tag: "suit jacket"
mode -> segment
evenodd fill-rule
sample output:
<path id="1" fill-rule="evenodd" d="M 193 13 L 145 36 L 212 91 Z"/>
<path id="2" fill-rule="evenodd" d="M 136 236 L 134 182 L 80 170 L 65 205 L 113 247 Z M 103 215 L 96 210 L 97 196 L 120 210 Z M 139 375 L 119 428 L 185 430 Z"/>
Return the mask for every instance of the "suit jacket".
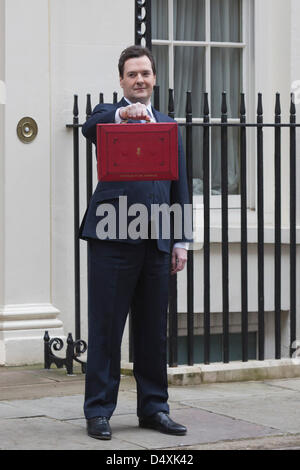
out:
<path id="1" fill-rule="evenodd" d="M 152 181 L 131 181 L 105 182 L 99 181 L 91 199 L 81 224 L 79 234 L 80 238 L 85 240 L 92 239 L 98 239 L 96 232 L 96 227 L 101 218 L 96 215 L 97 208 L 100 204 L 109 203 L 113 205 L 116 211 L 117 235 L 119 228 L 118 224 L 119 216 L 119 200 L 120 196 L 127 196 L 127 204 L 129 208 L 131 204 L 139 203 L 143 204 L 148 208 L 149 219 L 151 214 L 151 204 L 161 204 L 165 203 L 169 205 L 176 203 L 180 204 L 182 211 L 182 219 L 184 218 L 184 208 L 186 213 L 186 219 L 191 224 L 191 209 L 183 206 L 190 203 L 187 181 L 185 158 L 181 137 L 178 132 L 178 161 L 179 179 L 175 181 L 164 180 Z M 123 98 L 118 104 L 100 104 L 95 107 L 92 114 L 83 126 L 82 131 L 83 135 L 90 140 L 96 145 L 96 125 L 100 123 L 115 123 L 115 111 L 120 107 L 125 107 L 129 105 Z M 160 229 L 158 234 L 157 243 L 159 249 L 165 252 L 171 252 L 170 239 L 163 239 Z M 152 108 L 153 114 L 157 122 L 174 122 L 174 120 Z M 182 238 L 174 238 L 174 242 L 187 242 L 192 241 L 191 233 L 192 231 L 190 224 L 187 237 L 185 235 L 182 221 Z M 128 243 L 141 243 L 141 238 L 136 240 L 129 238 L 121 239 L 117 236 L 116 241 Z M 128 217 L 128 225 L 134 217 Z"/>

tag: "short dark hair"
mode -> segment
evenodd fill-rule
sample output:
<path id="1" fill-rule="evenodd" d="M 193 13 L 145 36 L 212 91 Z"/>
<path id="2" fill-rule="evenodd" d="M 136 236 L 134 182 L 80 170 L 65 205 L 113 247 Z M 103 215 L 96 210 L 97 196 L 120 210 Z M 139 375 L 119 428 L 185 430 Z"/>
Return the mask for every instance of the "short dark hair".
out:
<path id="1" fill-rule="evenodd" d="M 154 58 L 151 52 L 148 48 L 137 45 L 127 47 L 124 51 L 123 49 L 122 53 L 121 53 L 118 65 L 120 77 L 123 78 L 125 62 L 129 59 L 133 58 L 137 58 L 141 57 L 146 56 L 148 57 L 151 63 L 153 74 L 156 75 L 156 70 Z"/>

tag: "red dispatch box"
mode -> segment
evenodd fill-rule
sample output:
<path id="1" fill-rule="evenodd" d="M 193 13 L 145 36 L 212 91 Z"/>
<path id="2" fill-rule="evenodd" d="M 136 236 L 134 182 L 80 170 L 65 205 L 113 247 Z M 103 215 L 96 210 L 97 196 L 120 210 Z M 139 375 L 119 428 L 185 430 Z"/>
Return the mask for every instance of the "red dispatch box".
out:
<path id="1" fill-rule="evenodd" d="M 97 124 L 97 148 L 98 180 L 103 181 L 165 180 L 174 180 L 178 179 L 178 132 L 177 123 L 132 123 L 128 124 Z"/>

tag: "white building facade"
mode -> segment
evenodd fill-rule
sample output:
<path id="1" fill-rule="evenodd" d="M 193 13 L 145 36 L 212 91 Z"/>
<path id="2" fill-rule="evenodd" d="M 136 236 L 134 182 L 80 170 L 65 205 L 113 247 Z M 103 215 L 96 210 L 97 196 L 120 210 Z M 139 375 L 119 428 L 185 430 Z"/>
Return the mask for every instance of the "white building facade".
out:
<path id="1" fill-rule="evenodd" d="M 72 122 L 73 95 L 78 94 L 80 123 L 85 121 L 86 94 L 91 93 L 93 107 L 97 104 L 100 92 L 104 93 L 105 101 L 111 101 L 116 90 L 121 98 L 117 68 L 118 58 L 124 48 L 134 43 L 135 0 L 116 0 L 108 3 L 102 0 L 0 0 L 0 268 L 0 366 L 43 363 L 43 337 L 46 329 L 50 336 L 65 338 L 68 332 L 74 332 L 74 255 L 73 232 L 73 148 L 72 132 L 65 127 Z M 240 41 L 235 47 L 240 55 L 241 78 L 239 88 L 246 93 L 247 120 L 255 123 L 258 92 L 263 94 L 264 122 L 274 122 L 275 92 L 281 93 L 282 122 L 289 122 L 290 93 L 294 82 L 300 79 L 300 3 L 296 0 L 240 0 Z M 168 57 L 168 67 L 161 75 L 161 83 L 168 82 L 168 87 L 178 87 L 180 55 L 180 41 L 191 41 L 184 46 L 196 47 L 205 64 L 192 83 L 202 80 L 202 87 L 213 95 L 214 85 L 213 47 L 208 40 L 211 30 L 214 0 L 203 0 L 206 16 L 203 20 L 203 36 L 192 40 L 176 37 L 172 28 L 175 5 L 179 14 L 180 0 L 161 0 L 165 9 L 164 21 L 169 25 L 166 30 L 153 14 L 153 50 L 162 65 Z M 274 358 L 274 156 L 273 133 L 266 130 L 264 144 L 265 263 L 265 358 Z M 256 143 L 249 133 L 248 144 L 248 246 L 249 332 L 257 333 L 257 308 Z M 289 134 L 282 132 L 282 308 L 282 357 L 288 357 L 290 347 L 289 324 Z M 230 332 L 236 333 L 241 331 L 240 274 L 240 219 L 238 191 L 229 196 Z M 216 191 L 211 200 L 211 334 L 222 334 L 221 259 L 220 243 L 221 237 L 220 198 Z M 201 242 L 194 247 L 195 281 L 195 334 L 202 336 L 203 288 L 203 251 Z M 87 339 L 86 252 L 85 242 L 81 242 L 81 291 L 82 339 Z M 20 118 L 33 117 L 39 127 L 37 137 L 30 143 L 20 142 L 16 130 Z M 179 334 L 184 337 L 186 328 L 186 272 L 178 274 L 179 305 Z M 297 209 L 297 256 L 299 260 L 300 204 Z M 300 341 L 300 295 L 297 299 L 297 337 Z M 128 360 L 128 328 L 123 343 L 123 359 Z M 85 141 L 80 139 L 81 166 L 84 171 Z M 81 214 L 85 212 L 86 199 L 84 189 L 80 197 Z M 201 203 L 201 196 L 195 191 L 194 204 Z M 300 271 L 297 265 L 297 286 L 299 291 Z M 177 106 L 179 120 L 183 104 Z M 84 174 L 82 170 L 81 187 L 85 185 Z M 300 180 L 299 164 L 296 178 Z M 198 227 L 200 242 L 202 227 Z M 202 119 L 195 112 L 195 119 Z"/>

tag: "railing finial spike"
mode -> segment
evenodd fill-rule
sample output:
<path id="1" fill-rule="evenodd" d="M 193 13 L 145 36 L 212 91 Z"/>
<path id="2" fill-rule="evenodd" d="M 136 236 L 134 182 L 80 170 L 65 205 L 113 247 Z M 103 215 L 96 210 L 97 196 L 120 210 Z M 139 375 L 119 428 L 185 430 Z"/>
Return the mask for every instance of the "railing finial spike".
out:
<path id="1" fill-rule="evenodd" d="M 245 96 L 245 93 L 241 93 L 240 110 L 240 114 L 241 116 L 245 116 L 246 114 Z"/>
<path id="2" fill-rule="evenodd" d="M 160 89 L 159 85 L 155 85 L 154 88 L 154 108 L 158 110 L 159 112 L 160 108 Z"/>
<path id="3" fill-rule="evenodd" d="M 192 114 L 192 95 L 191 91 L 187 91 L 186 94 L 186 114 Z"/>
<path id="4" fill-rule="evenodd" d="M 223 114 L 227 114 L 227 94 L 224 90 L 222 93 L 222 98 L 221 113 Z"/>
<path id="5" fill-rule="evenodd" d="M 262 116 L 263 114 L 263 110 L 262 97 L 262 93 L 258 93 L 258 99 L 257 110 L 257 114 L 258 116 Z"/>
<path id="6" fill-rule="evenodd" d="M 204 116 L 209 116 L 209 109 L 208 94 L 206 91 L 204 94 L 204 99 L 203 112 Z"/>
<path id="7" fill-rule="evenodd" d="M 50 340 L 50 338 L 48 330 L 46 330 L 44 334 L 44 338 L 43 338 L 45 342 L 49 342 Z"/>
<path id="8" fill-rule="evenodd" d="M 169 89 L 168 94 L 168 115 L 173 118 L 174 118 L 174 100 L 173 89 Z"/>
<path id="9" fill-rule="evenodd" d="M 91 94 L 87 94 L 86 112 L 86 115 L 89 116 L 90 116 L 92 112 L 91 99 Z"/>
<path id="10" fill-rule="evenodd" d="M 79 112 L 78 107 L 78 95 L 74 95 L 74 100 L 73 111 L 73 115 L 74 117 L 78 117 Z"/>
<path id="11" fill-rule="evenodd" d="M 277 116 L 281 115 L 281 111 L 280 98 L 280 94 L 278 91 L 276 94 L 275 114 Z"/>
<path id="12" fill-rule="evenodd" d="M 291 97 L 290 106 L 290 115 L 296 115 L 295 97 L 295 96 L 293 92 L 292 92 L 290 96 Z"/>
<path id="13" fill-rule="evenodd" d="M 73 343 L 73 340 L 72 333 L 69 332 L 67 338 L 67 344 L 69 344 Z"/>

